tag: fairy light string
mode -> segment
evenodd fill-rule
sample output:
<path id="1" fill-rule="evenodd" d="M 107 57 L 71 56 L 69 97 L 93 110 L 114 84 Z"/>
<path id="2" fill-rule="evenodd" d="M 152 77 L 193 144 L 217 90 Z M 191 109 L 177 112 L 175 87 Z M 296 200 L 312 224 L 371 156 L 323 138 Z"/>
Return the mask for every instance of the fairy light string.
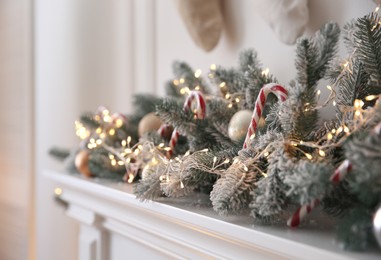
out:
<path id="1" fill-rule="evenodd" d="M 343 118 L 353 115 L 353 120 L 349 120 L 341 122 L 339 127 L 332 129 L 327 128 L 327 134 L 315 142 L 292 139 L 285 139 L 284 143 L 293 147 L 308 160 L 319 160 L 327 156 L 330 150 L 343 144 L 343 143 L 349 135 L 364 128 L 371 119 L 374 114 L 374 108 L 378 104 L 380 95 L 369 95 L 363 100 L 356 100 L 352 107 L 346 107 L 342 108 Z M 79 121 L 75 121 L 76 133 L 86 144 L 88 149 L 94 149 L 101 146 L 115 156 L 110 158 L 110 164 L 117 166 L 125 166 L 127 172 L 133 170 L 135 173 L 145 165 L 146 161 L 139 161 L 142 145 L 138 143 L 134 146 L 130 148 L 131 136 L 122 141 L 118 149 L 109 145 L 105 141 L 106 138 L 115 136 L 117 129 L 126 124 L 126 118 L 121 114 L 110 114 L 109 110 L 104 107 L 99 107 L 94 117 L 96 121 L 100 122 L 100 126 L 94 132 L 90 131 Z M 351 54 L 348 59 L 341 63 L 342 70 L 336 80 L 330 85 L 326 85 L 329 92 L 328 98 L 322 104 L 312 105 L 308 103 L 304 104 L 306 112 L 310 110 L 315 110 L 323 108 L 330 104 L 336 107 L 336 90 L 346 73 L 352 74 L 352 60 L 356 52 L 356 48 Z M 186 78 L 181 77 L 172 81 L 173 85 L 177 87 L 180 94 L 185 95 L 201 89 L 202 71 L 198 68 L 194 73 L 194 79 L 193 83 L 187 82 Z M 227 108 L 231 108 L 245 100 L 245 93 L 241 92 L 234 93 L 230 93 L 226 82 L 219 82 L 218 85 L 221 93 L 221 97 L 228 102 Z M 164 144 L 160 144 L 153 148 L 161 154 L 160 161 L 170 164 L 171 162 L 166 159 L 162 156 L 163 152 L 168 152 L 172 150 L 171 146 L 167 148 Z M 204 170 L 212 173 L 221 174 L 219 171 L 221 165 L 216 165 L 214 161 L 211 169 L 202 168 Z M 214 79 L 217 68 L 216 64 L 211 64 L 208 78 Z M 363 109 L 364 102 L 374 101 L 376 99 L 376 105 L 372 108 Z M 268 77 L 270 72 L 269 68 L 265 68 L 260 74 L 264 77 Z M 260 156 L 268 156 L 272 152 L 266 149 L 266 151 L 260 152 Z M 320 89 L 316 91 L 317 101 L 320 99 L 321 91 Z M 183 162 L 181 156 L 176 156 L 175 160 Z M 206 100 L 213 96 L 205 95 Z M 379 5 L 374 12 L 379 12 Z M 195 165 L 195 167 L 205 167 L 200 165 Z M 381 24 L 377 23 L 374 29 Z M 264 177 L 267 173 L 262 173 Z M 139 166 L 134 168 L 132 165 Z M 231 162 L 224 162 L 227 164 Z"/>

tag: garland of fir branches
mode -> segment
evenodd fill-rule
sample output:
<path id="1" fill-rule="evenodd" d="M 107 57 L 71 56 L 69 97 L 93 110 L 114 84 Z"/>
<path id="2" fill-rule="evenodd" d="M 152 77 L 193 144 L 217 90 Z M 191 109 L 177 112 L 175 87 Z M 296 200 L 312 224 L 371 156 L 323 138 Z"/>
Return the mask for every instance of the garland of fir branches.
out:
<path id="1" fill-rule="evenodd" d="M 94 176 L 121 180 L 124 174 L 131 181 L 136 175 L 142 177 L 135 183 L 135 193 L 138 198 L 153 200 L 163 196 L 174 197 L 183 196 L 196 191 L 208 192 L 214 209 L 221 214 L 245 212 L 248 208 L 255 221 L 275 222 L 280 215 L 289 213 L 286 209 L 291 205 L 304 205 L 319 199 L 321 207 L 327 214 L 341 218 L 338 229 L 338 237 L 346 249 L 365 249 L 376 240 L 372 232 L 372 216 L 381 204 L 381 137 L 372 133 L 374 126 L 381 122 L 381 106 L 379 100 L 381 92 L 381 19 L 376 13 L 352 21 L 344 27 L 344 40 L 348 50 L 348 56 L 345 62 L 336 62 L 336 52 L 340 34 L 340 28 L 334 23 L 325 24 L 313 37 L 298 39 L 295 64 L 298 73 L 294 80 L 284 85 L 288 92 L 288 99 L 281 103 L 274 98 L 269 97 L 263 116 L 265 122 L 248 148 L 241 149 L 243 141 L 232 141 L 227 132 L 230 119 L 237 111 L 254 108 L 257 95 L 264 84 L 278 82 L 274 76 L 264 72 L 254 50 L 246 50 L 241 53 L 238 67 L 229 69 L 213 65 L 208 75 L 211 83 L 218 91 L 214 95 L 204 80 L 185 63 L 175 62 L 173 67 L 175 78 L 166 84 L 167 97 L 137 96 L 135 104 L 136 110 L 132 115 L 126 115 L 128 122 L 117 127 L 103 117 L 106 112 L 86 114 L 79 119 L 77 132 L 85 134 L 81 146 L 70 153 L 62 150 L 53 149 L 52 154 L 65 159 L 70 171 L 77 171 L 73 165 L 74 159 L 79 150 L 87 150 L 89 154 L 89 167 Z M 179 129 L 182 135 L 172 159 L 165 156 L 169 140 L 154 132 L 145 135 L 139 139 L 137 135 L 137 125 L 143 116 L 154 111 L 167 124 Z M 193 89 L 201 90 L 207 97 L 207 117 L 203 120 L 196 119 L 191 112 L 183 112 L 184 94 Z M 329 179 L 335 168 L 347 158 L 354 168 L 338 185 L 334 185 Z M 330 121 L 319 123 L 319 108 L 333 102 L 336 104 L 336 117 Z M 321 80 L 330 80 L 330 95 L 326 103 L 319 100 Z M 110 126 L 116 133 L 110 136 Z"/>

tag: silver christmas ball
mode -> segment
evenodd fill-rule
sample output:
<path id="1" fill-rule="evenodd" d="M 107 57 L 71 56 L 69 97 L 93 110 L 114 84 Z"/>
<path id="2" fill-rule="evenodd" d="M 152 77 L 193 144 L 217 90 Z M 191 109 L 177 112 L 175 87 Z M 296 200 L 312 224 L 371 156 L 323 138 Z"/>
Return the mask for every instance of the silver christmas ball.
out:
<path id="1" fill-rule="evenodd" d="M 374 235 L 377 241 L 380 248 L 381 248 L 381 205 L 376 212 L 373 219 L 373 229 Z"/>
<path id="2" fill-rule="evenodd" d="M 234 141 L 239 141 L 245 138 L 251 119 L 252 115 L 253 112 L 248 110 L 241 110 L 234 114 L 229 123 L 228 130 L 228 134 L 230 138 Z"/>

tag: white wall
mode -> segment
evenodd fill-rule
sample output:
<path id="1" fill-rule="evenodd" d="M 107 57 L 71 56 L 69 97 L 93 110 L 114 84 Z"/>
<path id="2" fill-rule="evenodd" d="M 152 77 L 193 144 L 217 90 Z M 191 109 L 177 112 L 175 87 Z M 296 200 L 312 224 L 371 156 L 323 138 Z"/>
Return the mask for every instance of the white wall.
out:
<path id="1" fill-rule="evenodd" d="M 229 67 L 237 65 L 239 52 L 244 49 L 251 48 L 255 49 L 264 66 L 270 68 L 270 72 L 274 74 L 281 83 L 288 83 L 290 79 L 295 78 L 294 59 L 294 47 L 281 43 L 259 14 L 261 10 L 257 10 L 255 1 L 245 0 L 223 0 L 223 11 L 225 24 L 224 32 L 218 45 L 212 52 L 206 53 L 194 45 L 182 22 L 173 1 L 157 1 L 156 17 L 157 15 L 156 30 L 157 39 L 156 50 L 157 56 L 156 71 L 157 85 L 162 86 L 164 82 L 172 76 L 171 64 L 173 60 L 186 60 L 193 68 L 201 68 L 204 73 L 208 71 L 210 64 L 214 63 Z M 375 6 L 372 0 L 309 0 L 310 18 L 306 34 L 309 35 L 320 28 L 323 23 L 329 21 L 335 21 L 343 25 L 352 18 L 364 15 L 374 10 Z"/>
<path id="2" fill-rule="evenodd" d="M 287 83 L 294 75 L 294 47 L 280 43 L 265 22 L 259 17 L 253 1 L 247 0 L 225 0 L 223 8 L 225 27 L 220 43 L 212 52 L 206 53 L 195 46 L 185 29 L 173 2 L 168 0 L 35 0 L 35 18 L 36 121 L 37 189 L 37 259 L 75 259 L 77 226 L 63 215 L 63 211 L 55 206 L 52 200 L 54 185 L 41 176 L 44 169 L 61 166 L 47 156 L 47 149 L 53 145 L 74 146 L 79 142 L 74 135 L 73 122 L 83 110 L 95 110 L 98 105 L 107 105 L 114 111 L 129 112 L 131 108 L 131 94 L 135 92 L 154 92 L 163 93 L 163 83 L 172 77 L 171 64 L 175 59 L 187 61 L 191 66 L 207 71 L 210 64 L 214 63 L 233 67 L 237 62 L 238 52 L 245 48 L 253 47 L 257 50 L 262 61 L 281 82 Z M 341 25 L 350 18 L 365 14 L 374 9 L 372 0 L 310 0 L 311 18 L 308 31 L 316 30 L 324 21 L 336 19 Z"/>
<path id="3" fill-rule="evenodd" d="M 37 163 L 36 167 L 37 177 L 36 183 L 37 199 L 37 259 L 46 260 L 54 259 L 59 260 L 76 259 L 77 227 L 74 222 L 65 216 L 63 210 L 55 205 L 53 201 L 54 184 L 45 179 L 42 175 L 43 169 L 62 169 L 61 164 L 57 163 L 47 155 L 48 149 L 54 145 L 70 148 L 75 146 L 79 142 L 74 133 L 74 122 L 81 112 L 94 110 L 100 105 L 107 105 L 111 110 L 125 111 L 130 108 L 131 90 L 128 79 L 131 75 L 131 71 L 128 54 L 132 48 L 127 38 L 128 2 L 123 0 L 104 1 L 84 0 L 35 0 L 35 72 L 36 94 L 36 145 Z"/>
<path id="4" fill-rule="evenodd" d="M 28 227 L 30 223 L 32 205 L 31 190 L 33 178 L 33 158 L 32 147 L 33 143 L 32 74 L 32 67 L 31 28 L 30 22 L 32 17 L 31 0 L 1 0 L 0 5 L 0 122 L 1 129 L 0 142 L 0 259 L 25 259 L 28 255 L 28 241 L 29 231 Z"/>

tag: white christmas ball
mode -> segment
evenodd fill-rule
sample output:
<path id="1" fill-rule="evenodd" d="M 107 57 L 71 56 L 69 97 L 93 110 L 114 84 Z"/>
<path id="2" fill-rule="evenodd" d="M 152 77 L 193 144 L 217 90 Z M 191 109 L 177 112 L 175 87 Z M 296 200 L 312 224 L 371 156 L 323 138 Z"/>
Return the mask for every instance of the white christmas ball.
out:
<path id="1" fill-rule="evenodd" d="M 239 141 L 245 138 L 248 128 L 249 127 L 252 115 L 253 112 L 248 110 L 241 110 L 234 114 L 229 123 L 228 130 L 228 134 L 230 138 L 234 141 Z"/>
<path id="2" fill-rule="evenodd" d="M 373 228 L 374 234 L 380 248 L 381 248 L 381 207 L 379 207 L 374 216 L 373 221 Z"/>

